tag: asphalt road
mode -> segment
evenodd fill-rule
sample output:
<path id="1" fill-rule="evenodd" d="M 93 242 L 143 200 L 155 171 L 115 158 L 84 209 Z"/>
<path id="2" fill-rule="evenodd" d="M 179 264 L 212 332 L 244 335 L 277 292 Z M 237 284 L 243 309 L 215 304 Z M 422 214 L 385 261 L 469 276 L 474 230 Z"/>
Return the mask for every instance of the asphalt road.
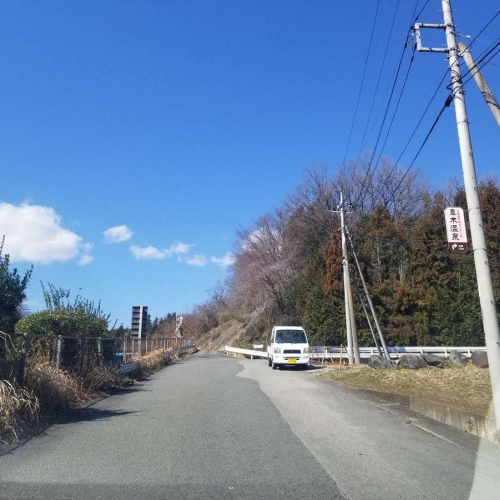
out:
<path id="1" fill-rule="evenodd" d="M 358 391 L 347 390 L 336 384 L 318 380 L 312 371 L 270 370 L 265 360 L 239 360 L 211 352 L 200 352 L 176 365 L 170 366 L 125 392 L 70 414 L 30 441 L 0 457 L 0 498 L 75 499 L 274 499 L 278 498 L 437 499 L 498 498 L 500 489 L 500 447 L 427 419 L 417 417 Z"/>

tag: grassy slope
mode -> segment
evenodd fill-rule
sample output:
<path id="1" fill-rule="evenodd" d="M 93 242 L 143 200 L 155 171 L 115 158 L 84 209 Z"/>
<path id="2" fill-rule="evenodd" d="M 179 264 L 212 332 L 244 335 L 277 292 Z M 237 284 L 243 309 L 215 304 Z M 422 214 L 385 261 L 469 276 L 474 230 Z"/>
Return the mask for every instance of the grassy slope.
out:
<path id="1" fill-rule="evenodd" d="M 377 370 L 366 367 L 327 371 L 318 376 L 335 380 L 356 388 L 396 394 L 418 396 L 445 404 L 452 407 L 482 415 L 488 415 L 492 395 L 488 369 L 480 369 L 471 364 L 464 367 L 452 367 L 444 369 L 433 368 L 416 370 L 399 369 L 391 370 Z"/>

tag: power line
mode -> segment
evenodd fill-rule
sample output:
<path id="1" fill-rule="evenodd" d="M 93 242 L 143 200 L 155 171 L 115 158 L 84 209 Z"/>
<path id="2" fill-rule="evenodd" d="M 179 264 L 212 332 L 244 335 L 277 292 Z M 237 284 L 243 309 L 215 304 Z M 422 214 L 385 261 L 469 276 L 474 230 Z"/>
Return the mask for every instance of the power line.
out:
<path id="1" fill-rule="evenodd" d="M 490 20 L 480 31 L 477 35 L 473 37 L 469 44 L 468 43 L 467 50 L 478 38 L 490 25 L 500 14 L 500 9 L 499 9 Z"/>
<path id="2" fill-rule="evenodd" d="M 483 55 L 479 58 L 475 64 L 476 69 L 480 69 L 486 65 L 492 59 L 497 55 L 500 49 L 495 52 L 492 57 L 488 61 L 484 62 L 486 58 L 500 46 L 500 37 L 497 42 L 485 53 L 483 51 Z M 472 69 L 468 69 L 462 76 L 462 82 L 465 77 L 466 77 L 471 74 L 474 68 Z M 468 78 L 467 83 L 472 77 L 473 79 L 473 74 Z"/>
<path id="3" fill-rule="evenodd" d="M 355 203 L 356 206 L 363 197 L 366 183 L 371 173 L 371 169 L 376 152 L 390 107 L 401 68 L 405 52 L 408 46 L 410 39 L 410 35 L 413 29 L 413 24 L 430 0 L 427 0 L 417 16 L 415 16 L 419 0 L 415 2 L 414 10 L 411 17 L 412 21 L 410 26 L 408 32 L 401 54 L 391 90 L 382 121 L 376 141 L 372 156 L 369 163 L 361 188 L 360 192 Z"/>
<path id="4" fill-rule="evenodd" d="M 414 49 L 407 71 L 400 93 L 395 109 L 390 123 L 383 143 L 381 148 L 380 153 L 375 164 L 374 172 L 378 166 L 388 139 L 399 108 L 400 103 L 408 80 L 410 72 L 414 59 L 415 53 Z"/>
<path id="5" fill-rule="evenodd" d="M 398 165 L 400 160 L 406 151 L 432 103 L 435 98 L 448 74 L 448 70 L 446 70 L 442 78 L 419 120 L 392 169 L 384 183 L 387 186 Z M 471 42 L 467 45 L 466 50 L 472 45 L 500 14 L 500 9 L 493 16 L 473 38 Z M 476 66 L 479 70 L 479 64 L 493 51 L 500 45 L 500 38 L 494 42 L 494 46 L 482 52 L 480 60 L 476 64 Z M 499 48 L 488 61 L 484 63 L 481 67 L 483 67 L 491 61 L 500 51 Z M 405 172 L 405 173 L 398 186 L 395 191 L 397 190 L 407 175 L 411 167 Z M 427 0 L 417 16 L 418 17 L 426 7 L 430 0 Z M 472 71 L 468 70 L 462 77 L 462 81 L 465 76 L 469 75 Z M 474 76 L 470 76 L 463 84 L 464 85 L 470 81 Z M 422 145 L 412 163 L 412 166 L 423 146 Z M 382 154 L 381 152 L 377 161 L 378 162 Z M 436 126 L 434 123 L 432 129 Z"/>
<path id="6" fill-rule="evenodd" d="M 410 171 L 417 159 L 420 153 L 424 147 L 440 119 L 446 108 L 448 108 L 453 101 L 453 94 L 450 94 L 448 97 L 430 128 L 427 134 L 409 166 L 406 170 L 403 176 L 394 190 L 394 193 L 396 193 L 400 187 Z"/>
<path id="7" fill-rule="evenodd" d="M 400 2 L 400 0 L 397 0 L 388 36 L 386 41 L 386 45 L 376 85 L 374 94 L 370 108 L 365 128 L 362 139 L 361 144 L 357 157 L 359 161 L 365 142 L 369 125 L 372 115 L 374 106 L 378 92 L 383 71 L 385 64 L 386 58 L 390 44 L 390 40 L 392 36 L 394 26 L 396 17 Z"/>
<path id="8" fill-rule="evenodd" d="M 362 76 L 360 87 L 358 94 L 354 113 L 349 134 L 346 148 L 342 164 L 342 168 L 344 167 L 348 152 L 357 115 L 364 84 L 368 63 L 371 51 L 375 28 L 379 10 L 380 4 L 380 0 L 378 0 L 371 32 L 369 44 L 365 61 Z"/>
<path id="9" fill-rule="evenodd" d="M 430 0 L 427 0 L 423 6 L 420 10 L 418 14 L 416 15 L 415 20 L 415 21 L 418 20 L 418 19 L 424 10 L 427 6 Z"/>
<path id="10" fill-rule="evenodd" d="M 372 156 L 364 179 L 359 196 L 355 203 L 356 206 L 362 197 L 364 193 L 365 184 L 369 177 L 374 158 L 383 130 L 385 123 L 390 107 L 401 68 L 405 52 L 408 45 L 408 38 L 404 45 L 400 58 L 389 97 L 388 103 L 387 103 L 382 121 L 376 141 Z"/>
<path id="11" fill-rule="evenodd" d="M 389 181 L 392 176 L 397 168 L 399 162 L 406 151 L 416 133 L 429 109 L 432 103 L 440 90 L 445 79 L 448 75 L 447 71 L 443 76 L 427 105 L 420 117 L 405 145 L 394 164 L 393 168 L 387 177 L 384 183 L 387 188 L 387 186 Z"/>

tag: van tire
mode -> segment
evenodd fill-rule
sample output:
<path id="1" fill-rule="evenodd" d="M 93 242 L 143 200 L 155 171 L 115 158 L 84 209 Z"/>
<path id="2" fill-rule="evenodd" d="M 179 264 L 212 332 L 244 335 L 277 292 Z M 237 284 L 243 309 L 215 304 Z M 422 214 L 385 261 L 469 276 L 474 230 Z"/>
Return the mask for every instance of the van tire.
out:
<path id="1" fill-rule="evenodd" d="M 272 359 L 269 355 L 268 360 L 268 366 L 271 367 L 272 365 Z"/>
<path id="2" fill-rule="evenodd" d="M 271 364 L 273 370 L 275 370 L 279 367 L 278 366 L 276 363 L 272 362 L 272 366 Z"/>

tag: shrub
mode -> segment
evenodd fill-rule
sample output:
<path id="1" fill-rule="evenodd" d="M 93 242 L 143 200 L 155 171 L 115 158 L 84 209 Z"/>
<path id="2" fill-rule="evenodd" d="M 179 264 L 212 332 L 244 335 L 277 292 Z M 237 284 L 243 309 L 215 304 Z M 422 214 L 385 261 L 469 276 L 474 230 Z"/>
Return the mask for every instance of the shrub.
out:
<path id="1" fill-rule="evenodd" d="M 18 322 L 15 327 L 16 333 L 26 333 L 42 335 L 90 336 L 105 336 L 107 333 L 107 323 L 105 319 L 91 316 L 78 309 L 65 309 L 53 310 L 47 309 L 27 316 Z"/>

